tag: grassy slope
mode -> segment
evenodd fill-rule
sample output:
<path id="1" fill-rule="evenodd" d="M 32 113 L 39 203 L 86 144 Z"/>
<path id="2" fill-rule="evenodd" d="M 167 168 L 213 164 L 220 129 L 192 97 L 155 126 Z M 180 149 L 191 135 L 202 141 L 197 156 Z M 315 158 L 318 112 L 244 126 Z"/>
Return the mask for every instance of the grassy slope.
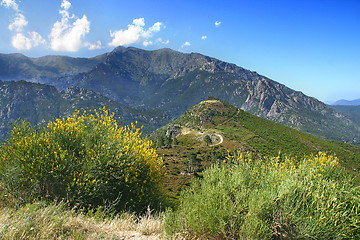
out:
<path id="1" fill-rule="evenodd" d="M 302 157 L 313 153 L 322 152 L 334 153 L 339 157 L 341 165 L 348 171 L 357 174 L 360 169 L 360 147 L 335 141 L 327 141 L 271 121 L 260 118 L 234 107 L 229 104 L 214 100 L 202 102 L 189 109 L 186 113 L 170 124 L 172 126 L 180 126 L 182 134 L 177 137 L 177 144 L 173 144 L 171 148 L 158 148 L 159 153 L 164 154 L 165 160 L 167 166 L 169 178 L 167 182 L 166 187 L 169 193 L 177 194 L 189 181 L 192 175 L 200 174 L 201 171 L 215 161 L 219 161 L 226 157 L 228 151 L 239 149 L 245 151 L 250 151 L 262 155 L 270 155 L 274 156 L 285 153 L 292 156 Z M 211 147 L 206 145 L 204 141 L 204 136 L 209 135 L 213 137 L 213 144 L 218 143 L 220 139 L 213 134 L 215 133 L 220 134 L 224 140 L 222 144 Z M 169 127 L 168 126 L 157 131 L 153 137 L 156 143 L 157 139 L 156 135 L 164 135 Z M 196 158 L 195 161 L 190 159 L 191 154 L 195 154 Z"/>

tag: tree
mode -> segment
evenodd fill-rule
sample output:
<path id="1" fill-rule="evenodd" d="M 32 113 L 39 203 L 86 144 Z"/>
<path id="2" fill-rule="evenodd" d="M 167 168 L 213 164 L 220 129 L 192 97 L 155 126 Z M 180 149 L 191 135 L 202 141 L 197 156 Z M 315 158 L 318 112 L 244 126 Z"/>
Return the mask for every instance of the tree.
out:
<path id="1" fill-rule="evenodd" d="M 213 96 L 208 96 L 208 100 L 218 100 Z"/>
<path id="2" fill-rule="evenodd" d="M 207 134 L 204 138 L 205 144 L 208 146 L 212 144 L 212 141 L 210 136 L 208 135 Z"/>

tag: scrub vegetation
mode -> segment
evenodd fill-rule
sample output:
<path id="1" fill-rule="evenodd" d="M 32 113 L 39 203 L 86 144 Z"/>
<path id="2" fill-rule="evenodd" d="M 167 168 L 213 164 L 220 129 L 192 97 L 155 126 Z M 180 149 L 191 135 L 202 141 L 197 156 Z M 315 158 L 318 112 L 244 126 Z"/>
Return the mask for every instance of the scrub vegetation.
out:
<path id="1" fill-rule="evenodd" d="M 200 114 L 201 121 L 197 123 L 196 116 L 184 115 L 189 119 L 179 118 L 167 137 L 164 128 L 154 136 L 155 144 L 141 134 L 141 129 L 134 124 L 119 127 L 117 119 L 104 108 L 87 112 L 76 112 L 68 117 L 48 122 L 45 127 L 35 127 L 23 121 L 15 124 L 10 135 L 0 148 L 0 239 L 176 239 L 360 239 L 360 189 L 356 176 L 349 172 L 349 161 L 341 160 L 347 150 L 354 155 L 350 164 L 357 165 L 357 151 L 341 149 L 339 159 L 333 152 L 307 151 L 308 145 L 290 146 L 275 138 L 287 136 L 286 128 L 282 134 L 275 134 L 278 127 L 267 120 L 262 131 L 261 120 L 231 108 L 214 100 L 212 104 L 219 108 Z M 311 145 L 327 149 L 333 146 L 341 146 L 331 142 L 321 145 L 315 138 L 293 133 L 292 144 L 296 143 L 296 137 L 306 142 L 313 140 Z M 207 102 L 197 107 L 209 109 Z M 255 143 L 247 139 L 261 139 Z M 286 154 L 286 148 L 291 149 L 290 155 Z M 297 148 L 304 150 L 295 154 Z M 235 145 L 237 139 L 242 140 Z"/>

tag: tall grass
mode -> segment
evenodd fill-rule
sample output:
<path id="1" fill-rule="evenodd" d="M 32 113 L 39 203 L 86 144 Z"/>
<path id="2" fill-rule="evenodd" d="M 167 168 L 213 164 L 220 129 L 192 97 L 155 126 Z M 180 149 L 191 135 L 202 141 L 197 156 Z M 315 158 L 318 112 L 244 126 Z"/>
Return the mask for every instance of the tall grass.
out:
<path id="1" fill-rule="evenodd" d="M 254 158 L 245 154 L 237 154 L 228 158 L 227 163 L 213 166 L 205 171 L 203 179 L 194 182 L 190 188 L 183 193 L 181 203 L 177 210 L 167 210 L 164 227 L 167 236 L 180 236 L 186 238 L 225 239 L 354 239 L 360 239 L 360 188 L 351 185 L 342 171 L 338 166 L 338 158 L 321 153 L 299 160 L 288 157 L 264 158 Z"/>
<path id="2" fill-rule="evenodd" d="M 69 209 L 67 204 L 61 203 L 44 204 L 42 201 L 37 203 L 27 204 L 18 209 L 12 208 L 0 208 L 0 239 L 50 239 L 72 239 L 76 240 L 87 239 L 129 239 L 137 237 L 143 239 L 159 239 L 162 232 L 162 220 L 161 216 L 148 213 L 139 216 L 129 213 L 120 214 L 110 217 L 104 212 L 100 210 L 92 213 L 85 213 Z"/>

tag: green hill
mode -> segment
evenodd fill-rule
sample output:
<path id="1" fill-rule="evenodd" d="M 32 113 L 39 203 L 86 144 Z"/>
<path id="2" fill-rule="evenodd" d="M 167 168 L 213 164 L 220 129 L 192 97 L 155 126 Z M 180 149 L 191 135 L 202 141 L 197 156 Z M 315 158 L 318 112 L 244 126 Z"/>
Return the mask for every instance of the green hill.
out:
<path id="1" fill-rule="evenodd" d="M 201 171 L 215 161 L 220 161 L 226 158 L 228 151 L 239 150 L 250 152 L 263 156 L 267 155 L 276 156 L 279 154 L 285 154 L 301 158 L 306 155 L 318 153 L 319 151 L 337 155 L 340 160 L 341 165 L 348 171 L 357 174 L 360 169 L 360 147 L 340 142 L 324 140 L 288 127 L 256 116 L 235 107 L 227 103 L 216 100 L 207 100 L 199 103 L 191 108 L 173 122 L 155 132 L 152 136 L 155 143 L 158 147 L 158 151 L 164 155 L 168 168 L 168 173 L 171 178 L 168 188 L 170 192 L 180 190 L 192 175 L 199 175 Z"/>

